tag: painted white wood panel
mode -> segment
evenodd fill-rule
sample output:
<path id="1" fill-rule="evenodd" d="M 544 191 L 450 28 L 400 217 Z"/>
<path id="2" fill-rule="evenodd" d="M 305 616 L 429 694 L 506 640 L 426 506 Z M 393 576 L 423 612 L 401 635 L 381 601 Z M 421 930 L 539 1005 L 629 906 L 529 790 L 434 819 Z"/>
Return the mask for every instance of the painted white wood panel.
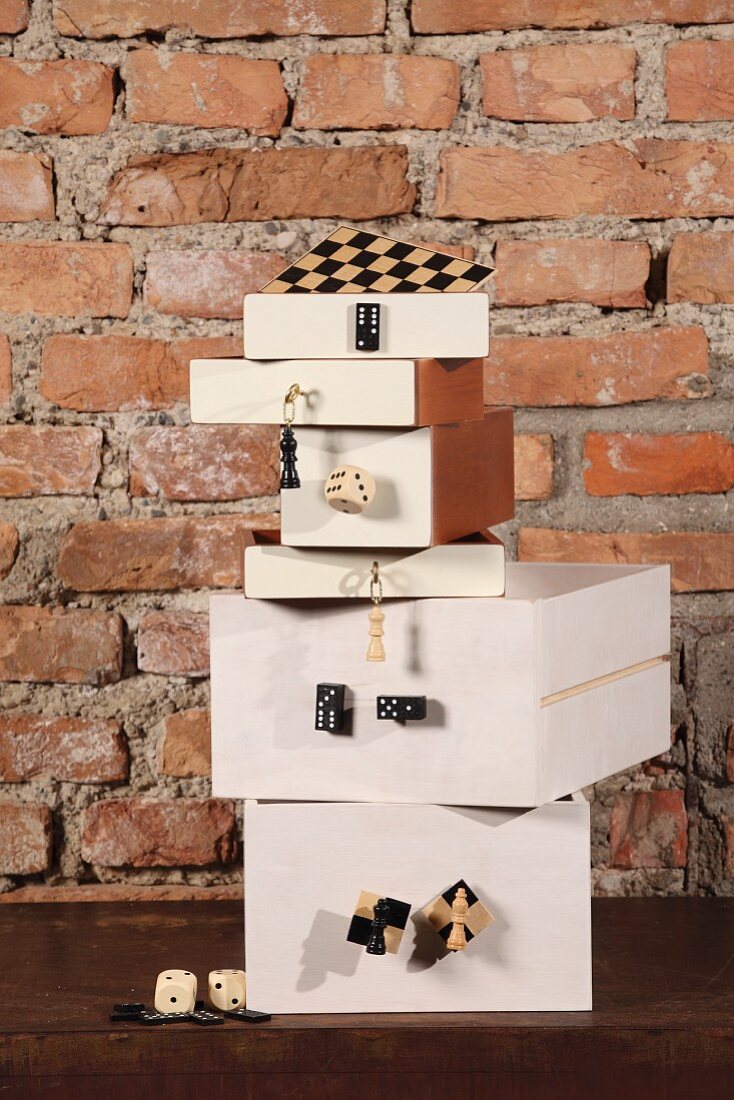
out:
<path id="1" fill-rule="evenodd" d="M 415 363 L 411 360 L 384 359 L 358 365 L 351 360 L 293 360 L 263 361 L 248 359 L 204 359 L 190 361 L 190 397 L 192 422 L 199 423 L 281 424 L 283 417 L 283 398 L 292 384 L 297 382 L 306 395 L 297 400 L 295 425 L 342 425 L 411 426 L 415 421 Z"/>
<path id="2" fill-rule="evenodd" d="M 470 293 L 432 294 L 412 293 L 368 294 L 247 294 L 244 300 L 244 353 L 248 359 L 353 359 L 374 360 L 380 358 L 471 358 L 487 356 L 489 349 L 489 303 L 487 295 L 481 291 Z M 356 304 L 375 304 L 381 305 L 381 331 L 380 350 L 368 353 L 354 350 L 353 339 Z"/>
<path id="3" fill-rule="evenodd" d="M 246 597 L 271 599 L 340 598 L 368 598 L 374 552 L 358 550 L 321 550 L 266 545 L 245 548 L 244 592 Z M 505 552 L 503 544 L 483 542 L 442 545 L 413 553 L 380 551 L 379 559 L 384 598 L 461 597 L 494 597 L 503 595 L 505 583 Z"/>
<path id="4" fill-rule="evenodd" d="M 584 1010 L 592 1008 L 591 973 L 589 807 L 580 799 L 549 804 L 525 813 L 434 806 L 320 804 L 245 804 L 246 965 L 249 1003 L 277 1013 Z M 441 955 L 441 941 L 417 911 L 459 878 L 467 880 L 497 919 L 462 952 Z M 363 888 L 410 902 L 413 907 L 399 953 L 376 958 L 345 939 L 356 898 Z M 274 935 L 273 914 L 281 915 Z"/>

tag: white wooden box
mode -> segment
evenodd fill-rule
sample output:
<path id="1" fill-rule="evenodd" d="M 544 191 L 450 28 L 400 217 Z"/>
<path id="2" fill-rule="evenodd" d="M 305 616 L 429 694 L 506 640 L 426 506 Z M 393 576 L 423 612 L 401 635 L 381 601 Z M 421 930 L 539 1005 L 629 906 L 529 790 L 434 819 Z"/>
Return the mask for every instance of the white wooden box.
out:
<path id="1" fill-rule="evenodd" d="M 378 294 L 360 293 L 247 294 L 244 300 L 244 355 L 250 359 L 400 359 L 443 358 L 460 359 L 488 356 L 489 347 L 489 299 L 484 292 L 463 293 L 400 293 Z M 356 348 L 355 325 L 358 305 L 375 305 L 381 306 L 379 350 L 368 352 Z"/>
<path id="2" fill-rule="evenodd" d="M 528 811 L 373 804 L 247 803 L 244 812 L 247 1003 L 275 1013 L 586 1010 L 592 1007 L 589 863 L 590 857 L 589 807 L 580 796 Z M 418 911 L 458 880 L 464 879 L 496 917 L 462 952 L 444 953 L 443 942 Z M 345 938 L 356 900 L 362 889 L 399 899 L 413 906 L 399 952 L 375 958 Z"/>
<path id="3" fill-rule="evenodd" d="M 375 559 L 375 552 L 359 550 L 311 550 L 279 545 L 259 545 L 245 548 L 244 591 L 246 598 L 293 599 L 369 598 L 372 565 Z M 499 540 L 489 535 L 475 541 L 457 542 L 411 553 L 397 552 L 380 553 L 379 562 L 384 598 L 467 597 L 496 597 L 505 592 L 505 548 Z"/>
<path id="4" fill-rule="evenodd" d="M 190 363 L 190 400 L 193 423 L 243 423 L 282 424 L 284 395 L 295 382 L 305 394 L 295 404 L 294 427 L 328 425 L 417 426 L 481 418 L 483 414 L 483 360 L 387 359 L 356 363 L 352 360 L 307 360 L 197 359 Z"/>
<path id="5" fill-rule="evenodd" d="M 431 803 L 483 806 L 534 806 L 553 800 L 669 749 L 669 567 L 507 563 L 505 598 L 397 600 L 385 605 L 385 663 L 367 663 L 368 621 L 364 602 L 265 601 L 218 593 L 210 599 L 213 794 L 226 797 Z M 339 735 L 315 730 L 316 685 L 321 682 L 346 684 L 347 733 Z M 377 718 L 377 695 L 427 696 L 427 719 L 403 724 Z"/>

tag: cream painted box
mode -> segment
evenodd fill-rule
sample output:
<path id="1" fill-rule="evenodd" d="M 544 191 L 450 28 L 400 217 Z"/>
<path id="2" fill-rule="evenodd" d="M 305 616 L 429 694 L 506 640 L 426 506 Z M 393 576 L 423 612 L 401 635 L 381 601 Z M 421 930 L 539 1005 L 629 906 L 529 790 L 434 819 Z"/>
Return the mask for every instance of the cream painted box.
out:
<path id="1" fill-rule="evenodd" d="M 212 778 L 214 795 L 237 798 L 331 800 L 488 806 L 536 806 L 563 796 L 669 749 L 669 567 L 508 563 L 504 598 L 393 600 L 384 604 L 386 662 L 366 662 L 368 636 L 367 603 L 360 601 L 273 601 L 245 599 L 239 594 L 215 594 L 210 601 L 212 711 Z M 345 729 L 339 734 L 315 729 L 316 684 L 345 684 Z M 404 723 L 377 718 L 378 696 L 427 696 L 426 719 Z"/>
<path id="2" fill-rule="evenodd" d="M 247 294 L 244 299 L 244 355 L 250 359 L 418 359 L 425 358 L 468 359 L 487 356 L 489 349 L 489 299 L 483 291 L 447 293 L 357 293 Z M 372 352 L 358 346 L 357 319 L 358 306 L 368 308 L 379 305 L 379 346 Z"/>
<path id="3" fill-rule="evenodd" d="M 588 805 L 579 795 L 529 811 L 379 804 L 245 803 L 245 909 L 248 1003 L 275 1013 L 525 1011 L 589 1010 L 592 1006 L 590 907 L 590 834 Z M 460 879 L 464 879 L 496 918 L 460 952 L 450 953 L 419 910 Z M 398 953 L 375 957 L 345 938 L 357 897 L 364 890 L 408 902 L 412 908 Z"/>

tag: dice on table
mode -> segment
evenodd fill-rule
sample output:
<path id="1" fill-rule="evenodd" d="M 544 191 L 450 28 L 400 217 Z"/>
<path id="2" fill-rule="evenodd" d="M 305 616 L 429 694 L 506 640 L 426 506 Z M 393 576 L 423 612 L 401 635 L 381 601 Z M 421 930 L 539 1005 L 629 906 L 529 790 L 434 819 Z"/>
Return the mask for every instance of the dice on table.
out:
<path id="1" fill-rule="evenodd" d="M 337 511 L 349 514 L 359 514 L 369 507 L 376 495 L 376 483 L 372 475 L 362 467 L 344 464 L 333 469 L 327 477 L 324 487 L 324 495 L 328 504 Z"/>
<path id="2" fill-rule="evenodd" d="M 246 975 L 244 971 L 233 969 L 222 969 L 209 972 L 208 983 L 209 1001 L 217 1008 L 224 1011 L 242 1008 L 246 1002 Z"/>
<path id="3" fill-rule="evenodd" d="M 160 1013 L 187 1013 L 193 1011 L 195 1006 L 197 989 L 197 979 L 193 973 L 175 969 L 164 970 L 159 974 L 156 982 L 154 1003 L 156 1011 Z"/>

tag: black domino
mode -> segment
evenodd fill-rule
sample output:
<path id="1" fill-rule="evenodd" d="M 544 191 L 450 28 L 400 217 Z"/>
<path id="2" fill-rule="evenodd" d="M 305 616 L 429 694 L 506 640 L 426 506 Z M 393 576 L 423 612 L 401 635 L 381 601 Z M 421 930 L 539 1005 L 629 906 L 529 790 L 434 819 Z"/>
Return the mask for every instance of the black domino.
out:
<path id="1" fill-rule="evenodd" d="M 236 1010 L 228 1010 L 223 1013 L 228 1018 L 238 1020 L 243 1022 L 256 1023 L 269 1022 L 272 1018 L 271 1014 L 251 1009 L 241 1008 Z"/>
<path id="2" fill-rule="evenodd" d="M 152 1026 L 179 1023 L 190 1022 L 191 1014 L 186 1012 L 159 1013 L 145 1011 L 135 1018 L 145 1025 Z"/>
<path id="3" fill-rule="evenodd" d="M 361 352 L 378 351 L 380 346 L 380 312 L 381 308 L 379 304 L 370 302 L 362 304 L 358 303 L 356 307 L 355 350 Z"/>
<path id="4" fill-rule="evenodd" d="M 405 696 L 379 695 L 376 701 L 378 720 L 393 720 L 402 722 L 409 721 L 419 721 L 426 719 L 426 696 L 419 696 L 415 697 Z"/>
<path id="5" fill-rule="evenodd" d="M 189 1019 L 193 1022 L 200 1026 L 210 1026 L 224 1023 L 223 1017 L 204 1009 L 198 1009 L 189 1014 Z"/>
<path id="6" fill-rule="evenodd" d="M 343 730 L 345 714 L 344 710 L 345 684 L 327 683 L 317 684 L 316 699 L 315 730 L 320 731 L 327 731 L 333 733 L 339 733 Z"/>

